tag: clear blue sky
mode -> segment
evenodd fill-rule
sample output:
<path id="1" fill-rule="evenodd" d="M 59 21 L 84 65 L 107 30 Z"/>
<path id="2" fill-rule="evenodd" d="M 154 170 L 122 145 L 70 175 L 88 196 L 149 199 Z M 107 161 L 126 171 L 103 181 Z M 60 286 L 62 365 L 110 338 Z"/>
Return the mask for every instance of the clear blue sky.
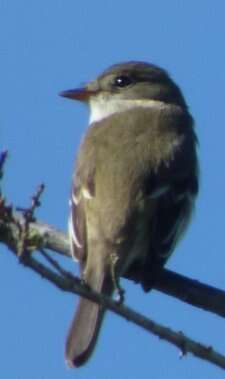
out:
<path id="1" fill-rule="evenodd" d="M 224 203 L 225 184 L 224 175 L 225 77 L 225 1 L 198 0 L 183 1 L 113 0 L 77 1 L 43 0 L 16 1 L 0 0 L 0 105 L 1 150 L 7 148 L 10 153 L 4 180 L 4 188 L 9 200 L 20 206 L 27 206 L 34 189 L 43 180 L 47 186 L 42 206 L 38 213 L 39 218 L 66 230 L 68 211 L 68 200 L 74 156 L 81 137 L 87 124 L 87 111 L 83 106 L 58 97 L 57 93 L 61 90 L 71 88 L 95 77 L 102 69 L 114 63 L 131 59 L 144 60 L 158 64 L 166 68 L 181 87 L 196 121 L 196 127 L 200 142 L 201 188 L 193 221 L 186 236 L 169 262 L 168 268 L 202 281 L 225 289 L 224 226 L 225 222 Z M 106 379 L 164 378 L 168 379 L 209 378 L 219 379 L 224 377 L 223 371 L 189 355 L 180 360 L 177 349 L 114 315 L 108 313 L 94 356 L 86 367 L 74 371 L 66 368 L 63 355 L 65 337 L 76 301 L 72 295 L 62 293 L 32 272 L 22 267 L 2 246 L 0 257 L 0 288 L 1 308 L 0 331 L 0 377 L 7 379 L 91 378 Z M 225 354 L 225 321 L 155 291 L 146 296 L 139 287 L 123 281 L 123 285 L 127 290 L 126 302 L 144 314 L 177 330 L 181 330 L 197 340 L 213 346 Z M 68 268 L 75 270 L 72 260 Z"/>

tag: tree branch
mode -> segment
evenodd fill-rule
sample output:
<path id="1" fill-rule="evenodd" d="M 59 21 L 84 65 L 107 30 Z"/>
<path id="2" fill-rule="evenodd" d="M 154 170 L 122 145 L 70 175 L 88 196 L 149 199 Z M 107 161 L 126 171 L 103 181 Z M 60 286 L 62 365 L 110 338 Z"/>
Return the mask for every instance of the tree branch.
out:
<path id="1" fill-rule="evenodd" d="M 144 316 L 128 307 L 117 302 L 96 292 L 92 291 L 83 284 L 80 280 L 61 268 L 59 264 L 44 251 L 42 251 L 42 254 L 58 273 L 55 272 L 50 268 L 39 262 L 31 255 L 24 256 L 21 262 L 26 266 L 32 268 L 37 273 L 50 281 L 63 291 L 78 294 L 87 298 L 93 301 L 101 304 L 106 308 L 139 326 L 147 331 L 172 344 L 180 349 L 180 356 L 182 357 L 188 353 L 191 353 L 195 356 L 209 362 L 214 364 L 223 369 L 225 369 L 225 356 L 216 351 L 210 346 L 206 346 L 191 339 L 181 332 L 177 332 L 154 321 Z"/>
<path id="2" fill-rule="evenodd" d="M 108 309 L 132 322 L 150 332 L 178 347 L 184 355 L 189 352 L 198 357 L 225 369 L 225 357 L 212 348 L 199 343 L 189 338 L 180 332 L 176 332 L 145 317 L 129 308 L 93 291 L 91 291 L 70 273 L 64 270 L 55 259 L 54 259 L 44 250 L 49 249 L 66 257 L 70 257 L 69 250 L 69 244 L 67 236 L 53 227 L 40 222 L 29 222 L 29 228 L 27 228 L 27 221 L 23 214 L 13 211 L 12 207 L 6 205 L 4 199 L 0 200 L 0 242 L 8 246 L 9 250 L 15 255 L 17 254 L 21 236 L 21 232 L 26 224 L 27 239 L 25 245 L 26 249 L 20 257 L 21 263 L 30 268 L 37 273 L 48 280 L 62 290 L 83 296 L 93 301 L 100 303 Z M 162 292 L 178 298 L 181 300 L 193 305 L 225 317 L 225 293 L 218 289 L 204 284 L 164 269 L 159 274 L 155 288 Z M 49 264 L 47 266 L 37 260 L 37 253 L 31 255 L 31 250 L 38 250 L 44 257 Z M 138 280 L 132 272 L 132 276 L 127 275 L 127 279 Z"/>
<path id="3" fill-rule="evenodd" d="M 154 288 L 168 295 L 175 297 L 180 300 L 196 307 L 200 308 L 218 315 L 218 316 L 225 317 L 225 292 L 217 288 L 202 283 L 166 269 L 162 269 L 158 274 L 157 281 Z M 39 222 L 33 222 L 29 224 L 31 239 L 31 243 L 38 248 L 49 249 L 66 257 L 70 257 L 68 236 L 50 225 Z M 19 213 L 13 212 L 13 216 L 11 220 L 7 222 L 0 220 L 0 241 L 8 246 L 11 250 L 15 251 L 18 244 L 17 241 L 19 237 L 18 224 L 23 224 L 24 220 L 23 216 Z M 135 280 L 134 274 L 133 272 L 131 278 L 128 273 L 125 278 Z"/>

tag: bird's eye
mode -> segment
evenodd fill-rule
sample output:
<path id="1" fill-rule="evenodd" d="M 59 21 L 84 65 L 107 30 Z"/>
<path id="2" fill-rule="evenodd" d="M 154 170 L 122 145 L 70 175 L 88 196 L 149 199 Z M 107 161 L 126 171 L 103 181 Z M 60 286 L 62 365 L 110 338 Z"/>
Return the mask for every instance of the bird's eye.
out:
<path id="1" fill-rule="evenodd" d="M 132 82 L 132 80 L 129 76 L 123 75 L 116 77 L 114 81 L 114 85 L 117 87 L 122 88 L 129 86 Z"/>

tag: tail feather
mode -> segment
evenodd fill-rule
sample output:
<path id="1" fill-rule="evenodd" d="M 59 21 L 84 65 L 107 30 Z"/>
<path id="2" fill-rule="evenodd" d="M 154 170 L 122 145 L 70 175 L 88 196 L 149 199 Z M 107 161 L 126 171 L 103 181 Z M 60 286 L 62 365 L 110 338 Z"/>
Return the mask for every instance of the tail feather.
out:
<path id="1" fill-rule="evenodd" d="M 69 367 L 78 367 L 84 364 L 89 358 L 96 344 L 103 318 L 105 313 L 104 308 L 100 305 L 84 298 L 80 298 L 79 305 L 71 325 L 67 339 L 66 346 L 66 360 Z M 95 271 L 91 274 L 87 275 L 87 282 L 90 287 L 91 288 L 101 293 L 111 296 L 113 291 L 113 287 L 110 275 L 109 275 L 103 270 L 97 272 Z"/>

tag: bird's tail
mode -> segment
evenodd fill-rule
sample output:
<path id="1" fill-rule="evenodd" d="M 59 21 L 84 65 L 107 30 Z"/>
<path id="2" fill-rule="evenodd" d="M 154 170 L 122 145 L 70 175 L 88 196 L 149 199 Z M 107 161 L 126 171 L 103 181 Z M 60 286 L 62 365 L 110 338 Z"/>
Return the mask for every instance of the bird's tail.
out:
<path id="1" fill-rule="evenodd" d="M 77 310 L 71 325 L 67 339 L 66 346 L 66 360 L 70 368 L 71 367 L 77 367 L 83 365 L 89 358 L 95 346 L 103 319 L 104 315 L 104 308 L 100 305 L 84 298 L 80 298 Z M 111 296 L 113 291 L 113 286 L 111 278 L 110 271 L 105 268 L 100 264 L 89 270 L 85 273 L 85 280 L 91 289 L 109 296 Z"/>

